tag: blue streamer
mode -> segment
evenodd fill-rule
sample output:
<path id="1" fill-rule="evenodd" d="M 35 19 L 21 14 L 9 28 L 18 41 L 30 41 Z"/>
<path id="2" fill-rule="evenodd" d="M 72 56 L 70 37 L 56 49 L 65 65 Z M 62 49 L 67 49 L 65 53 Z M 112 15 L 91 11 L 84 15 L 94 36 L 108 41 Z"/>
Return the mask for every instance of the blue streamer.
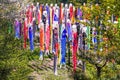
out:
<path id="1" fill-rule="evenodd" d="M 29 34 L 30 46 L 30 50 L 33 51 L 34 49 L 34 45 L 33 40 L 34 42 L 33 35 L 33 31 L 31 25 L 29 28 Z"/>
<path id="2" fill-rule="evenodd" d="M 65 64 L 66 62 L 65 58 L 66 52 L 66 34 L 67 32 L 65 28 L 62 33 L 61 46 L 61 53 L 62 57 L 61 60 L 61 64 Z"/>
<path id="3" fill-rule="evenodd" d="M 71 23 L 67 23 L 67 26 L 68 38 L 70 42 L 72 39 L 72 35 L 71 37 L 72 33 L 72 30 L 70 24 Z"/>
<path id="4" fill-rule="evenodd" d="M 15 37 L 19 39 L 20 37 L 20 26 L 19 21 L 16 21 L 15 24 Z"/>

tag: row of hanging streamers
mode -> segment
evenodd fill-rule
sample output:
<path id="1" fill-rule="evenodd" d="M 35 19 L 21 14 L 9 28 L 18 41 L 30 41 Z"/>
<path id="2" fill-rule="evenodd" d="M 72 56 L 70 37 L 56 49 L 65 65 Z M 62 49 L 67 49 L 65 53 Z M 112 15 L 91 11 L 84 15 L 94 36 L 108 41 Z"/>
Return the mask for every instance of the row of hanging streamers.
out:
<path id="1" fill-rule="evenodd" d="M 23 48 L 26 49 L 29 44 L 30 46 L 31 47 L 29 47 L 31 51 L 34 51 L 35 47 L 35 40 L 37 36 L 39 39 L 40 56 L 40 60 L 43 60 L 43 56 L 44 54 L 47 55 L 51 53 L 54 53 L 55 60 L 57 60 L 54 65 L 60 64 L 61 66 L 66 64 L 66 54 L 69 46 L 72 53 L 72 56 L 73 70 L 76 71 L 77 63 L 77 51 L 83 51 L 90 50 L 91 48 L 91 41 L 94 46 L 94 50 L 96 50 L 98 46 L 97 45 L 98 41 L 102 42 L 102 32 L 103 28 L 102 25 L 102 21 L 100 21 L 99 16 L 95 16 L 95 18 L 92 23 L 93 24 L 95 23 L 96 25 L 94 26 L 86 25 L 91 23 L 90 20 L 91 14 L 90 9 L 94 9 L 91 7 L 86 7 L 88 6 L 84 4 L 83 6 L 77 8 L 70 3 L 71 4 L 65 4 L 61 3 L 60 6 L 51 4 L 50 5 L 46 4 L 41 4 L 37 3 L 35 6 L 34 4 L 28 5 L 26 6 L 24 12 L 24 20 L 22 24 L 22 22 L 17 19 L 16 19 L 14 23 L 15 37 L 19 39 L 23 34 Z M 100 27 L 100 29 L 101 30 L 98 34 L 97 27 Z M 99 40 L 98 39 L 97 35 L 99 35 L 100 34 L 101 36 Z M 119 28 L 120 26 L 120 18 L 118 19 L 119 23 Z M 55 74 L 57 74 L 56 68 L 58 67 L 55 67 Z M 100 5 L 96 5 L 97 10 L 99 6 Z M 67 46 L 68 42 L 71 45 Z M 29 41 L 29 43 L 28 45 L 27 41 Z M 109 12 L 106 13 L 109 14 Z M 113 21 L 115 20 L 113 19 L 112 19 Z M 58 60 L 57 58 L 58 56 Z"/>

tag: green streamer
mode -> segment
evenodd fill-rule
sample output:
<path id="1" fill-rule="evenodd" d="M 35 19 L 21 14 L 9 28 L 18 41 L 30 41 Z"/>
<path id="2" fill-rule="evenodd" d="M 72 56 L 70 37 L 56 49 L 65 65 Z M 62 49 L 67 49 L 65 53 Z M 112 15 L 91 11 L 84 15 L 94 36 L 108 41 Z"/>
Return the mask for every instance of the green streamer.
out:
<path id="1" fill-rule="evenodd" d="M 120 28 L 120 16 L 118 19 L 118 28 Z"/>
<path id="2" fill-rule="evenodd" d="M 87 29 L 87 36 L 88 42 L 87 40 L 88 49 L 90 49 L 90 39 L 91 41 L 90 36 L 90 26 L 88 26 Z"/>
<path id="3" fill-rule="evenodd" d="M 11 34 L 12 32 L 12 25 L 9 21 L 8 23 L 8 34 Z"/>

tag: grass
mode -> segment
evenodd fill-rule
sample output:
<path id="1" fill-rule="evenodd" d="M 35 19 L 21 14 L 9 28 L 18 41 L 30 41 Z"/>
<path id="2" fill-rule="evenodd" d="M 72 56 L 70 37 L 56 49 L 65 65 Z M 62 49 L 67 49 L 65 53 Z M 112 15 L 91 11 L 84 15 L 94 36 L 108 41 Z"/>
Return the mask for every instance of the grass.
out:
<path id="1" fill-rule="evenodd" d="M 43 61 L 39 60 L 39 48 L 37 48 L 33 51 L 35 52 L 30 52 L 30 50 L 28 54 L 29 60 L 29 65 L 33 70 L 33 72 L 28 76 L 34 78 L 32 79 L 28 79 L 31 80 L 99 80 L 96 77 L 96 70 L 94 66 L 86 62 L 86 71 L 84 75 L 83 71 L 82 73 L 81 66 L 77 66 L 77 70 L 76 73 L 73 73 L 72 63 L 71 62 L 70 66 L 66 63 L 67 64 L 66 68 L 62 68 L 61 70 L 58 64 L 58 75 L 56 76 L 54 75 L 53 68 L 53 60 L 51 59 L 53 56 L 53 54 L 49 56 L 45 56 L 44 60 Z M 116 64 L 116 68 L 110 63 L 104 67 L 101 74 L 102 74 L 101 76 L 101 80 L 119 80 L 120 78 L 120 74 L 119 76 L 120 70 L 120 65 Z M 67 62 L 67 59 L 66 60 Z"/>

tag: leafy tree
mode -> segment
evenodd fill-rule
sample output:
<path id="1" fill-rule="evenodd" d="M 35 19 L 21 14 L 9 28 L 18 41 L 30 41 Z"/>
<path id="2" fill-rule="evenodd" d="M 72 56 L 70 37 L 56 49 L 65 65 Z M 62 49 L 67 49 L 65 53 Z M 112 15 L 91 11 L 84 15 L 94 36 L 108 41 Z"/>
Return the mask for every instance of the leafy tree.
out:
<path id="1" fill-rule="evenodd" d="M 79 57 L 86 61 L 95 66 L 97 73 L 96 73 L 98 78 L 100 78 L 101 74 L 103 68 L 112 61 L 113 63 L 114 64 L 119 57 L 120 54 L 119 47 L 120 49 L 119 44 L 120 44 L 119 37 L 120 39 L 119 32 L 120 32 L 118 28 L 117 29 L 118 25 L 119 24 L 115 24 L 112 22 L 108 22 L 111 21 L 111 15 L 113 14 L 119 16 L 119 12 L 114 12 L 117 11 L 118 11 L 119 8 L 112 8 L 114 7 L 118 7 L 119 5 L 119 3 L 116 5 L 116 1 L 113 0 L 111 2 L 108 0 L 103 0 L 99 6 L 93 5 L 92 6 L 90 9 L 86 6 L 87 10 L 86 11 L 84 7 L 83 10 L 83 12 L 84 16 L 82 17 L 87 17 L 89 19 L 90 23 L 82 23 L 85 24 L 87 26 L 91 26 L 91 28 L 94 27 L 96 28 L 97 32 L 98 33 L 96 37 L 98 41 L 97 44 L 92 44 L 94 43 L 90 42 L 91 43 L 91 47 L 90 50 L 86 51 L 85 50 L 86 54 L 84 56 L 82 55 Z M 102 22 L 101 25 L 98 25 L 99 23 L 100 20 Z M 101 43 L 100 40 L 102 37 L 103 41 Z M 90 13 L 89 17 L 85 15 L 88 14 Z M 89 42 L 87 37 L 86 40 L 88 42 Z M 97 46 L 97 49 L 95 49 L 95 46 Z M 89 3 L 85 4 L 88 5 L 89 5 Z M 102 47 L 102 51 L 100 50 Z M 101 32 L 102 34 L 102 35 L 100 34 Z M 93 37 L 93 35 L 90 36 Z M 102 26 L 102 30 L 101 28 Z M 118 2 L 120 1 L 117 1 Z"/>
<path id="2" fill-rule="evenodd" d="M 21 47 L 22 43 L 21 45 L 21 40 L 15 39 L 13 33 L 9 34 L 8 33 L 7 28 L 8 30 L 8 26 L 6 26 L 6 23 L 8 23 L 8 20 L 6 19 L 0 19 L 2 20 L 1 24 L 2 24 L 0 27 L 0 35 L 1 33 L 0 38 L 0 56 L 1 54 L 0 59 L 0 79 L 3 80 L 27 80 L 28 73 L 32 71 L 31 70 L 28 66 L 28 60 L 29 62 L 27 55 L 28 57 L 28 52 L 24 51 Z"/>
<path id="3" fill-rule="evenodd" d="M 17 5 L 11 5 L 16 3 L 18 2 L 13 3 L 15 2 L 9 2 L 11 1 L 5 2 L 7 1 L 2 0 L 0 6 L 1 4 L 0 9 L 0 13 L 1 11 L 0 16 L 0 80 L 27 80 L 28 76 L 28 75 L 31 71 L 31 70 L 28 66 L 29 59 L 28 58 L 29 52 L 25 50 L 22 49 L 22 39 L 19 40 L 14 38 L 14 32 L 12 23 L 16 16 L 17 16 L 18 12 L 17 12 L 20 8 L 17 10 L 15 9 L 19 8 L 15 6 Z"/>
<path id="4" fill-rule="evenodd" d="M 90 26 L 91 28 L 95 27 L 98 33 L 96 37 L 98 41 L 98 43 L 97 44 L 93 44 L 87 37 L 86 40 L 88 43 L 89 41 L 91 46 L 90 50 L 81 52 L 83 53 L 83 52 L 87 53 L 83 56 L 82 54 L 80 57 L 81 60 L 88 62 L 94 66 L 94 69 L 96 69 L 96 74 L 99 79 L 101 75 L 101 72 L 102 74 L 105 67 L 106 69 L 106 65 L 108 65 L 112 62 L 113 65 L 116 66 L 118 66 L 115 64 L 119 63 L 120 56 L 119 58 L 120 53 L 119 49 L 120 41 L 119 36 L 120 38 L 120 29 L 118 28 L 118 24 L 114 24 L 111 19 L 111 15 L 120 16 L 120 10 L 119 12 L 120 6 L 120 1 L 118 0 L 69 0 L 66 2 L 71 3 L 72 3 L 77 7 L 83 7 L 82 10 L 83 8 L 83 17 L 88 19 L 90 21 L 89 23 L 85 23 L 81 22 L 82 23 L 86 25 L 86 26 Z M 87 8 L 86 10 L 84 9 L 85 7 L 82 6 L 80 6 L 84 4 L 82 3 L 86 3 L 86 8 Z M 40 1 L 41 0 L 36 0 L 39 1 L 41 3 L 46 3 L 44 0 Z M 57 3 L 55 2 L 59 0 L 52 0 L 52 4 L 53 3 Z M 51 3 L 51 1 L 48 0 L 47 2 L 50 3 Z M 90 33 L 91 38 L 93 37 L 92 33 L 91 35 Z M 103 40 L 101 43 L 100 39 L 104 39 Z M 97 2 L 99 5 L 98 7 L 96 4 Z M 95 49 L 95 46 L 97 46 L 97 49 Z M 62 2 L 62 0 L 58 1 L 61 2 Z M 106 76 L 108 74 L 107 72 Z M 102 48 L 102 52 L 101 50 Z M 107 68 L 106 70 L 108 70 Z M 110 21 L 112 22 L 109 22 Z"/>

